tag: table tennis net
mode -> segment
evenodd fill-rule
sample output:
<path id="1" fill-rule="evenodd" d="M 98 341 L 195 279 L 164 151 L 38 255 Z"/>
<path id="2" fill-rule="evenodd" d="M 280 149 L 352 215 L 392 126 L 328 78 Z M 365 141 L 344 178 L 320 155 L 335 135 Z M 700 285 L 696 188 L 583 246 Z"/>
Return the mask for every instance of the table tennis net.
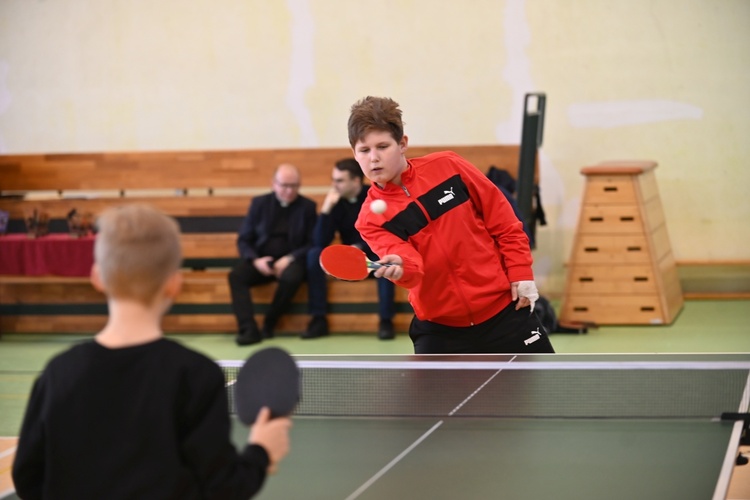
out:
<path id="1" fill-rule="evenodd" d="M 297 359 L 301 374 L 301 399 L 295 413 L 300 416 L 419 417 L 574 418 L 719 418 L 723 412 L 747 412 L 749 362 L 582 362 L 518 362 L 368 361 L 324 359 Z M 226 378 L 230 412 L 234 411 L 233 383 L 241 366 L 242 361 L 219 361 Z"/>

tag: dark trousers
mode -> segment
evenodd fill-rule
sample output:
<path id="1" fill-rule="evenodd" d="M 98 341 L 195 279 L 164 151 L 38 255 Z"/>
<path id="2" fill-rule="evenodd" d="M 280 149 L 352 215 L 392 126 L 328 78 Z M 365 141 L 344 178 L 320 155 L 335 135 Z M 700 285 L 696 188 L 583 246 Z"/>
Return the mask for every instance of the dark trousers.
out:
<path id="1" fill-rule="evenodd" d="M 319 262 L 320 255 L 322 248 L 318 247 L 314 247 L 308 252 L 307 263 L 308 289 L 309 291 L 309 313 L 313 316 L 325 316 L 328 311 L 327 286 L 327 278 L 325 273 L 322 269 Z M 379 306 L 379 315 L 381 320 L 391 320 L 395 314 L 395 286 L 389 279 L 381 279 L 371 278 L 376 279 L 377 283 Z"/>
<path id="2" fill-rule="evenodd" d="M 415 354 L 450 354 L 477 353 L 512 354 L 555 353 L 546 331 L 535 313 L 531 313 L 529 306 L 515 311 L 516 302 L 513 302 L 496 315 L 483 323 L 467 327 L 451 327 L 428 321 L 423 321 L 414 317 L 410 326 L 409 333 L 414 345 Z"/>
<path id="3" fill-rule="evenodd" d="M 265 316 L 264 327 L 272 330 L 281 315 L 287 311 L 295 294 L 304 280 L 306 272 L 305 263 L 295 260 L 289 265 L 278 279 L 274 276 L 266 276 L 262 274 L 249 262 L 243 259 L 230 272 L 228 278 L 232 302 L 233 311 L 236 318 L 239 332 L 241 333 L 257 326 L 254 317 L 255 312 L 250 293 L 251 287 L 275 281 L 278 283 L 273 299 Z"/>

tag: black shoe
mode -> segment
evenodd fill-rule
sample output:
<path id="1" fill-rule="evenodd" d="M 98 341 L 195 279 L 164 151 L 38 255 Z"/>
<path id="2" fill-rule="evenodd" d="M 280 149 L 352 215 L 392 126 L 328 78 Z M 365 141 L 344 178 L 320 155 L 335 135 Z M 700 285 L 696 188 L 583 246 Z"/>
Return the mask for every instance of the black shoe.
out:
<path id="1" fill-rule="evenodd" d="M 382 319 L 379 324 L 378 333 L 378 338 L 381 340 L 390 340 L 395 338 L 395 332 L 392 320 Z"/>
<path id="2" fill-rule="evenodd" d="M 262 340 L 261 336 L 256 326 L 248 329 L 244 330 L 238 334 L 235 340 L 238 346 L 244 346 L 256 344 L 261 342 Z"/>
<path id="3" fill-rule="evenodd" d="M 317 338 L 329 335 L 329 330 L 327 318 L 324 316 L 314 316 L 308 325 L 307 329 L 301 336 L 302 339 L 310 339 Z"/>
<path id="4" fill-rule="evenodd" d="M 261 335 L 262 339 L 270 339 L 274 338 L 274 333 L 275 327 L 278 322 L 278 317 L 266 315 L 264 319 L 263 324 L 260 335 Z"/>

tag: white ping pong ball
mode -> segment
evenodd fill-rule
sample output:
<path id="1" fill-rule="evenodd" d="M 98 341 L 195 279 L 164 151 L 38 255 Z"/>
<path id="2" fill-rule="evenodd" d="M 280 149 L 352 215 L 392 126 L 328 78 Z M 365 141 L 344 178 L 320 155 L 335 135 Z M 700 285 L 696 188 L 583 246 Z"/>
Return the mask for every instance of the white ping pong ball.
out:
<path id="1" fill-rule="evenodd" d="M 380 214 L 384 213 L 387 209 L 387 205 L 385 201 L 381 199 L 377 199 L 373 201 L 372 201 L 370 205 L 370 209 L 373 213 Z"/>

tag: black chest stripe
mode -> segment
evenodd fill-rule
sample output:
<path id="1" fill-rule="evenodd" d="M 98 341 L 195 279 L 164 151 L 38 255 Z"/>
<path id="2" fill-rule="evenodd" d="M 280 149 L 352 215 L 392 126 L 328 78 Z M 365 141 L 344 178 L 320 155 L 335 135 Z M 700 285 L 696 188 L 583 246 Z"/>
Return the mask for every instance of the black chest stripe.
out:
<path id="1" fill-rule="evenodd" d="M 394 217 L 383 225 L 382 227 L 394 234 L 406 242 L 409 237 L 416 234 L 427 225 L 428 221 L 423 212 L 415 202 L 411 202 L 407 207 Z"/>
<path id="2" fill-rule="evenodd" d="M 458 174 L 456 174 L 424 194 L 418 197 L 418 200 L 426 210 L 431 220 L 434 220 L 452 209 L 469 200 L 468 190 Z"/>
<path id="3" fill-rule="evenodd" d="M 431 221 L 436 219 L 450 210 L 469 200 L 468 190 L 458 174 L 457 174 L 432 189 L 417 199 L 427 212 Z M 417 203 L 411 202 L 403 211 L 381 226 L 406 242 L 410 237 L 418 233 L 427 226 L 429 221 Z"/>

